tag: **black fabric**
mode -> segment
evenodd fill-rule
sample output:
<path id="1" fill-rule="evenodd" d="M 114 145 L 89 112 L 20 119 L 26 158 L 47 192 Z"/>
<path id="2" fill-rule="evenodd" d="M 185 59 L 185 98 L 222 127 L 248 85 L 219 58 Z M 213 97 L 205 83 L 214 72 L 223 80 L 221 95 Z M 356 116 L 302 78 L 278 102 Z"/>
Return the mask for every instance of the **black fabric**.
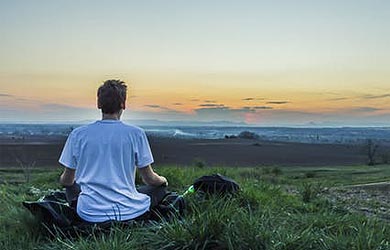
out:
<path id="1" fill-rule="evenodd" d="M 169 219 L 175 214 L 182 215 L 185 207 L 184 198 L 176 193 L 166 191 L 166 187 L 142 186 L 137 189 L 140 193 L 144 193 L 151 197 L 151 206 L 149 211 L 136 218 L 126 221 L 108 221 L 100 223 L 93 223 L 82 220 L 77 214 L 76 209 L 78 195 L 80 190 L 77 184 L 71 187 L 67 187 L 65 192 L 55 192 L 45 196 L 37 201 L 29 202 L 23 202 L 23 205 L 50 230 L 56 228 L 67 234 L 71 235 L 76 232 L 89 232 L 91 228 L 97 228 L 100 230 L 104 230 L 109 228 L 113 225 L 124 225 L 122 226 L 132 225 L 136 222 L 141 222 L 153 220 L 156 221 L 163 219 Z"/>
<path id="2" fill-rule="evenodd" d="M 45 196 L 37 201 L 26 201 L 22 203 L 35 217 L 39 218 L 42 223 L 49 229 L 56 227 L 63 229 L 68 229 L 75 225 L 82 223 L 82 219 L 77 215 L 75 208 L 69 206 L 66 200 L 65 192 L 56 192 Z"/>
<path id="3" fill-rule="evenodd" d="M 128 221 L 107 221 L 103 223 L 91 223 L 82 220 L 76 213 L 77 199 L 80 189 L 76 183 L 74 186 L 66 188 L 66 192 L 54 192 L 34 202 L 23 202 L 23 205 L 35 216 L 40 218 L 42 223 L 45 224 L 48 229 L 57 228 L 61 229 L 65 234 L 69 234 L 89 232 L 91 228 L 96 228 L 105 229 L 109 228 L 113 225 L 132 225 L 136 222 L 140 222 L 152 220 L 157 221 L 163 219 L 169 220 L 175 216 L 179 217 L 183 215 L 186 206 L 184 197 L 174 192 L 168 192 L 165 187 L 142 186 L 137 190 L 141 193 L 148 194 L 151 198 L 151 206 L 149 211 L 138 217 Z M 240 187 L 233 179 L 218 174 L 207 176 L 203 176 L 195 180 L 193 185 L 195 190 L 207 194 L 233 194 L 239 191 Z"/>
<path id="4" fill-rule="evenodd" d="M 141 186 L 136 190 L 140 193 L 142 193 L 147 195 L 150 197 L 151 201 L 150 209 L 152 209 L 161 203 L 161 202 L 167 194 L 167 188 L 164 186 L 155 186 L 143 185 L 145 186 Z"/>
<path id="5" fill-rule="evenodd" d="M 238 192 L 240 188 L 238 184 L 233 180 L 225 176 L 218 174 L 212 174 L 214 175 L 209 175 L 203 176 L 195 180 L 194 184 L 193 185 L 196 191 L 201 191 L 208 194 L 232 194 Z"/>
<path id="6" fill-rule="evenodd" d="M 76 213 L 75 209 L 60 201 L 54 200 L 48 200 L 55 197 L 50 197 L 49 199 L 45 198 L 46 199 L 42 201 L 32 202 L 23 202 L 24 207 L 26 207 L 32 214 L 38 218 L 48 227 L 56 226 L 62 228 L 71 226 L 82 221 Z"/>
<path id="7" fill-rule="evenodd" d="M 168 192 L 167 193 L 167 188 L 164 186 L 156 186 L 144 185 L 137 188 L 137 192 L 145 194 L 149 196 L 151 201 L 150 209 L 151 209 L 158 205 L 163 199 Z M 70 205 L 71 207 L 76 208 L 77 206 L 77 201 L 79 194 L 81 191 L 80 186 L 76 183 L 75 182 L 72 186 L 66 187 L 65 192 L 66 200 Z"/>
<path id="8" fill-rule="evenodd" d="M 169 192 L 171 193 L 167 193 L 160 203 L 155 207 L 151 210 L 155 218 L 152 219 L 156 220 L 158 218 L 164 218 L 165 220 L 169 220 L 169 219 L 174 217 L 175 216 L 183 216 L 186 206 L 186 204 L 183 196 L 178 194 L 175 192 Z"/>
<path id="9" fill-rule="evenodd" d="M 65 192 L 66 199 L 70 206 L 74 208 L 78 207 L 77 206 L 77 203 L 78 197 L 81 191 L 80 187 L 75 181 L 74 184 L 72 186 L 66 187 Z"/>

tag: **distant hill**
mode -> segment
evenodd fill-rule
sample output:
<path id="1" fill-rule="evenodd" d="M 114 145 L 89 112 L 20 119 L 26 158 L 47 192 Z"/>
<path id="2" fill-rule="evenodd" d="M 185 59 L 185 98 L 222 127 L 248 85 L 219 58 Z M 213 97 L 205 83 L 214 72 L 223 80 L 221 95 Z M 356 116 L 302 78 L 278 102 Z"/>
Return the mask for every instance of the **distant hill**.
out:
<path id="1" fill-rule="evenodd" d="M 249 124 L 242 122 L 219 121 L 201 122 L 203 121 L 165 121 L 149 119 L 150 120 L 131 120 L 127 119 L 129 120 L 124 120 L 124 122 L 133 124 L 141 126 L 226 126 L 250 126 Z"/>

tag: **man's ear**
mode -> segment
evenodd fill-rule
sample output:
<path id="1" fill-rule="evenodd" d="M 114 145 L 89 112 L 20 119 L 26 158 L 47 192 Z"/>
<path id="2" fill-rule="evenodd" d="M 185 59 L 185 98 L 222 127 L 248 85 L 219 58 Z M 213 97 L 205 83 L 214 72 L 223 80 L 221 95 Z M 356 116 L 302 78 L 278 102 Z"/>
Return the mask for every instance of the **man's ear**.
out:
<path id="1" fill-rule="evenodd" d="M 97 99 L 97 108 L 100 109 L 101 109 L 101 105 Z"/>
<path id="2" fill-rule="evenodd" d="M 124 103 L 121 103 L 121 107 L 124 111 L 126 108 L 126 102 L 122 102 Z"/>

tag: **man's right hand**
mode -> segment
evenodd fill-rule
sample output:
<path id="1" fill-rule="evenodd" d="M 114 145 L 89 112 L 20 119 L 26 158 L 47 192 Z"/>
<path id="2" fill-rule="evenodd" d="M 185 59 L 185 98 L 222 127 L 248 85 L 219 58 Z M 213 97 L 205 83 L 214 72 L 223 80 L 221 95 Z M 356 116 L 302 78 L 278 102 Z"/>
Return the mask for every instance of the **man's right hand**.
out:
<path id="1" fill-rule="evenodd" d="M 165 182 L 160 186 L 164 186 L 167 187 L 168 186 L 168 182 L 166 178 L 163 176 L 159 176 L 161 177 L 163 182 Z"/>
<path id="2" fill-rule="evenodd" d="M 143 181 L 146 185 L 157 186 L 163 186 L 163 185 L 167 186 L 168 184 L 168 182 L 166 178 L 155 173 L 150 165 L 149 166 L 140 168 L 138 168 Z"/>

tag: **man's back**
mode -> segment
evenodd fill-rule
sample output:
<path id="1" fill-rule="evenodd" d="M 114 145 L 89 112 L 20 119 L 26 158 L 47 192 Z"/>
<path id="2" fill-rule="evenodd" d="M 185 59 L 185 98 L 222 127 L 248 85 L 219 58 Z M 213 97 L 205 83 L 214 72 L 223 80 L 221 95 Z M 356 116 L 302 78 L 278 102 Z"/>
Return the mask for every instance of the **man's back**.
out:
<path id="1" fill-rule="evenodd" d="M 88 125 L 80 127 L 72 131 L 67 141 L 61 156 L 59 162 L 69 168 L 76 169 L 76 182 L 81 186 L 81 192 L 78 199 L 77 212 L 82 219 L 92 222 L 100 222 L 108 220 L 126 220 L 131 219 L 143 214 L 149 209 L 150 203 L 150 199 L 147 195 L 138 193 L 135 187 L 134 179 L 135 179 L 136 166 L 145 167 L 152 163 L 153 159 L 149 145 L 145 134 L 143 130 L 137 127 L 124 124 L 118 120 L 101 120 Z"/>

